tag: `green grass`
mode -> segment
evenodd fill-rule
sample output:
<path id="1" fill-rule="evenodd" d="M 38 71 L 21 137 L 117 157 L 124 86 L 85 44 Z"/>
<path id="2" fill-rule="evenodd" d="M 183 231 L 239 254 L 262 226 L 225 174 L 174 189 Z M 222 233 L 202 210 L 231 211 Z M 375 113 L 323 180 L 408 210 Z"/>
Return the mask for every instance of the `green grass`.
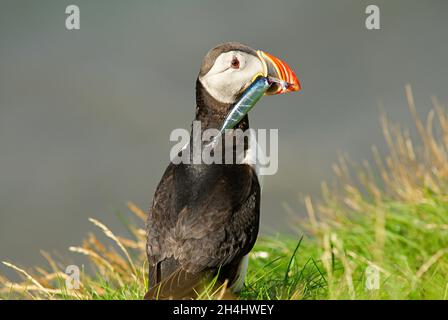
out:
<path id="1" fill-rule="evenodd" d="M 448 299 L 448 115 L 434 98 L 434 110 L 429 113 L 425 124 L 417 117 L 411 90 L 407 86 L 406 93 L 411 113 L 414 118 L 419 138 L 417 142 L 410 139 L 410 135 L 383 117 L 383 131 L 389 150 L 384 156 L 373 147 L 375 162 L 356 165 L 342 156 L 334 167 L 334 181 L 322 184 L 322 195 L 317 199 L 303 198 L 307 215 L 295 221 L 297 235 L 259 238 L 252 252 L 244 290 L 239 294 L 239 299 Z M 102 242 L 92 232 L 79 247 L 71 247 L 70 252 L 87 256 L 94 272 L 81 275 L 81 286 L 79 290 L 68 290 L 65 286 L 66 275 L 64 271 L 69 262 L 43 253 L 49 265 L 42 267 L 21 268 L 9 263 L 4 266 L 14 269 L 23 280 L 13 283 L 5 277 L 0 277 L 0 298 L 8 299 L 141 299 L 145 293 L 146 279 L 144 212 L 134 205 L 128 204 L 132 216 L 126 222 L 131 237 L 120 237 L 96 220 L 91 221 L 103 238 Z M 199 299 L 220 299 L 222 291 L 200 293 Z M 371 282 L 370 272 L 378 273 L 378 287 L 368 289 L 367 284 Z"/>
<path id="2" fill-rule="evenodd" d="M 446 299 L 448 295 L 448 199 L 429 194 L 426 199 L 420 203 L 409 205 L 394 202 L 384 203 L 382 209 L 372 207 L 372 211 L 356 212 L 352 218 L 342 219 L 330 229 L 324 230 L 319 238 L 305 237 L 294 255 L 296 243 L 290 239 L 263 239 L 257 244 L 249 269 L 246 289 L 242 293 L 242 298 L 255 299 Z M 379 270 L 379 289 L 369 291 L 366 286 L 366 269 L 373 266 Z M 379 222 L 371 217 L 376 214 L 373 210 L 384 210 L 385 216 L 383 226 L 378 227 Z M 261 252 L 264 258 L 259 258 Z"/>

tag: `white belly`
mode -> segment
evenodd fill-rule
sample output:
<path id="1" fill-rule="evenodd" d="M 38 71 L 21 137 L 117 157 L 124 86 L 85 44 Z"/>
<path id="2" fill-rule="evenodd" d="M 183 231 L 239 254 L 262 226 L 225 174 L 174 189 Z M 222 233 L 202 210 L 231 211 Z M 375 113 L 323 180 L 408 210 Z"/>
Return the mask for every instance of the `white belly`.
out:
<path id="1" fill-rule="evenodd" d="M 243 163 L 250 165 L 253 168 L 257 175 L 260 186 L 260 189 L 262 189 L 263 181 L 263 177 L 260 173 L 260 160 L 263 161 L 265 160 L 265 154 L 261 147 L 258 145 L 256 137 L 253 131 L 252 130 L 249 139 L 249 144 Z"/>
<path id="2" fill-rule="evenodd" d="M 247 255 L 243 257 L 239 265 L 237 273 L 237 276 L 230 288 L 232 292 L 236 293 L 240 291 L 243 287 L 245 278 L 247 271 L 249 259 L 249 255 L 247 253 Z"/>

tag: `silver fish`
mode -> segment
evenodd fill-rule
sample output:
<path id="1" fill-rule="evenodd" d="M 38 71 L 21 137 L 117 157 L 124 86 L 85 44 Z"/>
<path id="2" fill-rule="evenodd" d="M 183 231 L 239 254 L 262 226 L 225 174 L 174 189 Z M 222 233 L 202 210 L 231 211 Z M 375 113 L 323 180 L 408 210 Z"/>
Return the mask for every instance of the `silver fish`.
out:
<path id="1" fill-rule="evenodd" d="M 255 105 L 258 101 L 266 92 L 269 88 L 273 82 L 270 78 L 260 76 L 246 89 L 238 101 L 234 106 L 226 118 L 219 132 L 219 136 L 220 135 L 224 134 L 225 130 L 234 128 L 243 118 Z"/>

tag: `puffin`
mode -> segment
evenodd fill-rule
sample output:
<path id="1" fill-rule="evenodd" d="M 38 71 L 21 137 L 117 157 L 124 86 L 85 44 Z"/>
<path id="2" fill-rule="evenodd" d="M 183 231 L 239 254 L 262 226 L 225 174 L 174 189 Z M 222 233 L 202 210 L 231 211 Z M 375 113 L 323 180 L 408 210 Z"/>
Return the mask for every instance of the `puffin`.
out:
<path id="1" fill-rule="evenodd" d="M 148 290 L 144 299 L 195 299 L 200 291 L 213 280 L 216 287 L 225 285 L 230 294 L 236 294 L 242 289 L 248 264 L 248 255 L 256 241 L 259 229 L 261 189 L 257 166 L 252 162 L 244 160 L 240 163 L 190 163 L 192 162 L 169 163 L 156 189 L 146 222 L 147 238 L 146 252 L 149 265 Z M 273 83 L 265 95 L 272 95 L 300 90 L 301 86 L 295 74 L 285 62 L 268 53 L 237 42 L 226 42 L 218 45 L 208 51 L 202 62 L 196 82 L 196 107 L 194 121 L 200 121 L 202 130 L 209 129 L 219 129 L 232 109 L 246 89 L 259 76 L 268 76 L 288 85 Z M 235 159 L 239 152 L 243 152 L 243 159 L 249 159 L 255 147 L 253 139 L 249 138 L 244 141 L 244 148 L 231 147 Z M 249 121 L 247 113 L 233 128 L 244 131 L 249 130 Z M 189 155 L 193 152 L 191 139 L 189 144 L 180 151 Z"/>

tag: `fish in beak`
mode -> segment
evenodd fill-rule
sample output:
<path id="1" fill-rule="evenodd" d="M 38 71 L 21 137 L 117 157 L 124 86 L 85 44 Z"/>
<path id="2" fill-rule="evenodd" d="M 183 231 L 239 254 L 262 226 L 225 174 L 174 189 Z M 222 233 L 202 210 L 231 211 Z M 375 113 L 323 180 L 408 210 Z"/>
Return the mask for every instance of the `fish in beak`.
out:
<path id="1" fill-rule="evenodd" d="M 267 77 L 272 83 L 270 87 L 265 94 L 268 95 L 272 95 L 285 93 L 297 91 L 301 90 L 301 85 L 295 74 L 289 66 L 285 62 L 274 56 L 268 53 L 258 50 L 257 52 L 258 56 L 262 63 L 264 68 L 264 72 L 263 76 Z"/>
<path id="2" fill-rule="evenodd" d="M 244 90 L 244 91 L 227 116 L 220 130 L 220 134 L 213 139 L 211 143 L 212 147 L 216 145 L 219 137 L 224 134 L 225 130 L 234 128 L 241 120 L 255 105 L 263 95 L 273 95 L 297 91 L 301 90 L 301 86 L 295 74 L 287 64 L 274 56 L 262 51 L 257 51 L 257 54 L 263 65 L 263 73 L 258 73 Z"/>

